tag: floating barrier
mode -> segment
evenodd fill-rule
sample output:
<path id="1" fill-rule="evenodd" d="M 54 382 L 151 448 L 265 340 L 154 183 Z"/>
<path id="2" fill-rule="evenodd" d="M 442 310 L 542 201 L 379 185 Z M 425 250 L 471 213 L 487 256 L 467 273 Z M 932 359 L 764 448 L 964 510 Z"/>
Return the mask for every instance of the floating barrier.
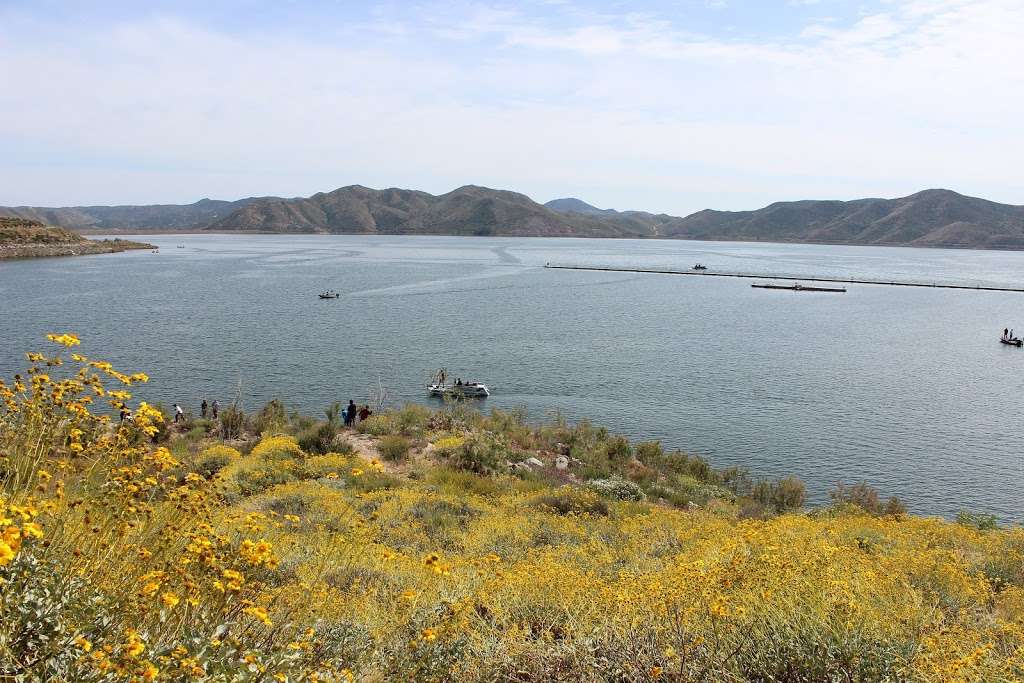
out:
<path id="1" fill-rule="evenodd" d="M 838 278 L 729 272 L 719 272 L 707 270 L 678 270 L 570 265 L 558 265 L 546 264 L 545 268 L 554 269 L 612 272 L 681 275 L 704 277 L 716 277 L 814 282 L 841 283 L 911 287 L 940 288 L 949 289 L 1024 293 L 1024 288 L 977 285 L 966 285 L 887 280 L 876 280 L 852 278 Z"/>

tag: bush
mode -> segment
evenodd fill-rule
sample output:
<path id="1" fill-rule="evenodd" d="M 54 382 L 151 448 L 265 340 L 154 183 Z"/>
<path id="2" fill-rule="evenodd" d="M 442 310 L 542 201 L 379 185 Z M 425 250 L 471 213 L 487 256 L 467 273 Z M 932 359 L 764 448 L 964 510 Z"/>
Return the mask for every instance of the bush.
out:
<path id="1" fill-rule="evenodd" d="M 885 515 L 900 515 L 906 513 L 906 508 L 898 498 L 892 497 L 887 503 L 883 504 L 878 493 L 874 488 L 863 482 L 850 486 L 845 486 L 840 482 L 829 495 L 836 505 L 850 505 L 855 506 L 868 513 L 876 516 Z"/>
<path id="2" fill-rule="evenodd" d="M 806 489 L 804 483 L 796 477 L 788 477 L 774 482 L 760 482 L 755 486 L 751 496 L 754 500 L 763 505 L 773 508 L 776 512 L 781 513 L 803 507 L 806 499 Z"/>
<path id="3" fill-rule="evenodd" d="M 530 504 L 535 507 L 554 512 L 561 515 L 574 514 L 587 514 L 601 516 L 608 516 L 610 512 L 607 502 L 598 496 L 595 492 L 577 487 L 565 486 L 533 498 Z"/>
<path id="4" fill-rule="evenodd" d="M 510 454 L 509 446 L 495 435 L 485 432 L 472 435 L 464 440 L 461 445 L 454 449 L 448 459 L 449 464 L 455 468 L 481 474 L 492 474 L 505 470 Z"/>
<path id="5" fill-rule="evenodd" d="M 375 436 L 382 436 L 394 433 L 395 426 L 389 415 L 373 415 L 368 418 L 359 422 L 356 427 L 357 432 L 368 434 Z"/>
<path id="6" fill-rule="evenodd" d="M 234 477 L 234 481 L 238 488 L 239 493 L 244 496 L 252 496 L 263 492 L 275 486 L 296 480 L 294 476 L 285 470 L 272 467 L 256 467 L 239 470 Z"/>
<path id="7" fill-rule="evenodd" d="M 304 454 L 293 437 L 287 436 L 273 436 L 262 439 L 253 449 L 251 453 L 252 456 L 266 460 L 303 459 Z"/>
<path id="8" fill-rule="evenodd" d="M 264 405 L 262 409 L 251 418 L 251 425 L 252 431 L 258 434 L 283 432 L 288 423 L 288 419 L 287 412 L 283 403 L 277 399 L 273 399 Z"/>
<path id="9" fill-rule="evenodd" d="M 410 449 L 410 443 L 405 437 L 397 435 L 390 435 L 382 438 L 378 444 L 378 449 L 381 455 L 385 460 L 394 462 L 399 461 L 403 461 L 406 457 Z"/>
<path id="10" fill-rule="evenodd" d="M 202 476 L 207 479 L 211 479 L 227 466 L 241 457 L 241 454 L 233 448 L 219 444 L 210 447 L 203 451 L 192 466 L 192 471 Z"/>
<path id="11" fill-rule="evenodd" d="M 633 482 L 625 480 L 619 477 L 613 477 L 608 479 L 603 479 L 593 480 L 587 483 L 587 487 L 600 495 L 614 500 L 638 502 L 647 498 L 640 486 Z"/>
<path id="12" fill-rule="evenodd" d="M 389 416 L 394 430 L 406 436 L 418 436 L 424 431 L 433 413 L 426 407 L 414 404 L 408 404 L 400 410 L 393 413 Z"/>
<path id="13" fill-rule="evenodd" d="M 340 427 L 328 421 L 318 424 L 299 433 L 297 440 L 299 447 L 308 454 L 324 455 L 334 449 L 334 442 Z"/>
<path id="14" fill-rule="evenodd" d="M 980 514 L 970 513 L 962 509 L 957 515 L 957 523 L 969 527 L 983 531 L 997 530 L 999 528 L 997 517 L 990 514 Z"/>
<path id="15" fill-rule="evenodd" d="M 241 438 L 245 430 L 247 418 L 245 412 L 238 406 L 233 404 L 221 411 L 219 417 L 221 428 L 221 434 L 223 438 L 228 440 Z"/>

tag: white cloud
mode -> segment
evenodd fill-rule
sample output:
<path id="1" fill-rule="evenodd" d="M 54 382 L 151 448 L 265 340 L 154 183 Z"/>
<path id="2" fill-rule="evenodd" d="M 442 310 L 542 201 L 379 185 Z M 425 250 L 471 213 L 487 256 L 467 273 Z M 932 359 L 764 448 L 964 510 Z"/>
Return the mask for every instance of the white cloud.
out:
<path id="1" fill-rule="evenodd" d="M 470 181 L 524 191 L 538 199 L 577 193 L 596 203 L 682 213 L 702 208 L 751 208 L 775 199 L 821 196 L 896 195 L 935 185 L 1024 204 L 1024 180 L 1018 171 L 1024 143 L 1018 132 L 1024 99 L 1024 7 L 1016 0 L 897 0 L 843 29 L 830 22 L 784 39 L 735 41 L 700 35 L 647 14 L 608 16 L 568 6 L 560 23 L 485 5 L 428 8 L 431 16 L 381 14 L 335 43 L 273 32 L 227 33 L 166 16 L 89 31 L 49 29 L 12 14 L 0 17 L 0 141 L 17 141 L 24 163 L 0 160 L 0 204 L 191 200 L 203 196 L 234 197 L 253 194 L 307 194 L 349 183 L 410 186 L 437 192 Z"/>

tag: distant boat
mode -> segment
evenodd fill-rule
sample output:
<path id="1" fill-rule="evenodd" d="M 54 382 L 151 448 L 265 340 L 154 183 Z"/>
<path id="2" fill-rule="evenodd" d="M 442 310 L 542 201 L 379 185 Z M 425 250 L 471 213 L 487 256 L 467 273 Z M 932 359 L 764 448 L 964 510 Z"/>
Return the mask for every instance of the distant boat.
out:
<path id="1" fill-rule="evenodd" d="M 797 282 L 792 285 L 753 284 L 750 287 L 767 289 L 797 291 L 830 292 L 835 292 L 846 293 L 846 288 L 835 288 L 811 286 L 802 285 Z"/>
<path id="2" fill-rule="evenodd" d="M 706 266 L 702 264 L 698 263 L 693 266 L 692 265 L 692 270 L 707 270 L 707 266 Z"/>
<path id="3" fill-rule="evenodd" d="M 1000 342 L 1004 344 L 1013 346 L 1020 347 L 1024 344 L 1024 340 L 1017 338 L 1000 338 Z"/>
<path id="4" fill-rule="evenodd" d="M 180 249 L 184 249 L 185 247 L 185 245 L 177 245 L 176 249 L 177 248 Z"/>
<path id="5" fill-rule="evenodd" d="M 336 299 L 340 297 L 340 295 L 338 292 L 330 291 L 331 290 L 318 294 L 319 299 Z"/>

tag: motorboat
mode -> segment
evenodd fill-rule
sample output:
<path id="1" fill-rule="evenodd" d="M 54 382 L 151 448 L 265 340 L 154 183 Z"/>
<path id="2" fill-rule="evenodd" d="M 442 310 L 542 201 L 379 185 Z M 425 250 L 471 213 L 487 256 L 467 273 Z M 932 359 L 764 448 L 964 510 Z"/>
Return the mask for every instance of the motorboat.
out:
<path id="1" fill-rule="evenodd" d="M 428 389 L 430 396 L 444 398 L 444 397 L 463 398 L 484 398 L 490 395 L 489 391 L 486 385 L 478 382 L 466 382 L 453 384 L 443 383 L 436 383 L 429 386 Z"/>
<path id="2" fill-rule="evenodd" d="M 1022 347 L 1024 344 L 1024 340 L 1014 337 L 1001 337 L 1000 342 L 1004 344 L 1013 346 L 1018 347 Z"/>
<path id="3" fill-rule="evenodd" d="M 331 290 L 318 294 L 319 299 L 336 299 L 340 297 L 340 295 L 338 292 L 330 291 Z"/>
<path id="4" fill-rule="evenodd" d="M 691 267 L 692 270 L 696 270 L 698 271 L 703 270 L 707 270 L 707 266 L 704 265 L 700 263 L 698 263 Z"/>

